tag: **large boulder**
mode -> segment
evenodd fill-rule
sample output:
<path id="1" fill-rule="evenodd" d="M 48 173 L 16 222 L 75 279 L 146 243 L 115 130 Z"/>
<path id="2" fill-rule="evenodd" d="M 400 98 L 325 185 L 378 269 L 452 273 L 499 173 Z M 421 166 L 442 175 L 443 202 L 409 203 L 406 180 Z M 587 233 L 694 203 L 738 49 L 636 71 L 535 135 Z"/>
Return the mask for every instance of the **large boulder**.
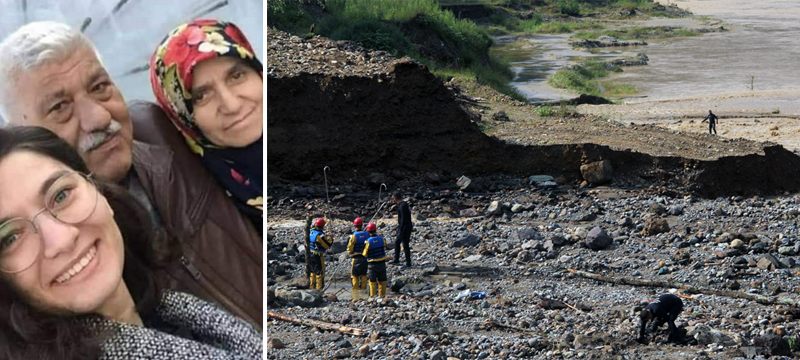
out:
<path id="1" fill-rule="evenodd" d="M 314 307 L 322 305 L 323 301 L 321 293 L 319 291 L 311 290 L 291 290 L 277 289 L 275 292 L 275 298 L 283 302 L 294 305 L 304 307 Z"/>
<path id="2" fill-rule="evenodd" d="M 613 169 L 609 160 L 604 160 L 585 164 L 580 166 L 580 172 L 585 180 L 592 184 L 603 184 L 611 181 L 613 177 Z"/>
<path id="3" fill-rule="evenodd" d="M 767 334 L 767 335 L 756 337 L 754 340 L 754 345 L 759 347 L 763 347 L 766 351 L 766 356 L 791 356 L 792 354 L 789 342 L 783 337 L 773 334 Z"/>
<path id="4" fill-rule="evenodd" d="M 478 235 L 472 234 L 470 233 L 463 236 L 458 240 L 457 240 L 453 243 L 453 247 L 469 247 L 478 245 L 480 243 L 481 239 Z"/>
<path id="5" fill-rule="evenodd" d="M 686 330 L 688 330 L 686 335 L 693 337 L 701 345 L 716 344 L 726 346 L 732 346 L 737 344 L 731 336 L 716 329 L 714 329 L 706 325 L 698 325 Z"/>
<path id="6" fill-rule="evenodd" d="M 646 219 L 642 233 L 647 236 L 651 236 L 657 234 L 669 232 L 670 228 L 668 223 L 666 219 L 655 217 L 651 217 Z"/>
<path id="7" fill-rule="evenodd" d="M 605 231 L 605 230 L 599 227 L 593 227 L 589 232 L 586 237 L 584 244 L 587 248 L 594 250 L 602 250 L 608 248 L 612 243 L 612 239 Z"/>

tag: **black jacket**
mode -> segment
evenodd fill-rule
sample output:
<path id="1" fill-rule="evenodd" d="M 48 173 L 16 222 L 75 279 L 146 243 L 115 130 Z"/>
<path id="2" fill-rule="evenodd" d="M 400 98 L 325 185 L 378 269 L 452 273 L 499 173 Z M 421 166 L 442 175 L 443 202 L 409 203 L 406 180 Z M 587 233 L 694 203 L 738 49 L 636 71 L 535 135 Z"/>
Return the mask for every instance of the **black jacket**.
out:
<path id="1" fill-rule="evenodd" d="M 412 224 L 410 208 L 408 204 L 404 201 L 400 201 L 397 205 L 398 219 L 398 227 L 397 231 L 398 235 L 398 238 L 402 238 L 404 236 L 410 236 L 413 229 L 413 224 Z"/>

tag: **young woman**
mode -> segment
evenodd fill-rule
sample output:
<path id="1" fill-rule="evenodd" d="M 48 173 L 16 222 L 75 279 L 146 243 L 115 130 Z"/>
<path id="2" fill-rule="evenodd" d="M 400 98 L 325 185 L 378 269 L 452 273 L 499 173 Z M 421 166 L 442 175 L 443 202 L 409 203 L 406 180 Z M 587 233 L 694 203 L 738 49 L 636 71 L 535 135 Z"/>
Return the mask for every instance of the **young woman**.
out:
<path id="1" fill-rule="evenodd" d="M 207 167 L 235 201 L 240 210 L 252 220 L 258 229 L 262 228 L 263 192 L 263 147 L 263 93 L 262 64 L 255 56 L 251 46 L 243 34 L 234 24 L 215 20 L 196 20 L 173 29 L 157 48 L 150 61 L 150 78 L 155 97 L 174 125 L 182 134 L 191 150 L 200 156 Z"/>
<path id="2" fill-rule="evenodd" d="M 261 335 L 252 326 L 217 307 L 188 294 L 161 289 L 153 281 L 152 270 L 169 258 L 170 252 L 158 234 L 152 232 L 146 211 L 121 188 L 95 180 L 73 148 L 47 129 L 35 127 L 0 128 L 0 278 L 0 359 L 127 359 L 134 358 L 167 359 L 232 358 L 242 359 L 261 358 Z"/>

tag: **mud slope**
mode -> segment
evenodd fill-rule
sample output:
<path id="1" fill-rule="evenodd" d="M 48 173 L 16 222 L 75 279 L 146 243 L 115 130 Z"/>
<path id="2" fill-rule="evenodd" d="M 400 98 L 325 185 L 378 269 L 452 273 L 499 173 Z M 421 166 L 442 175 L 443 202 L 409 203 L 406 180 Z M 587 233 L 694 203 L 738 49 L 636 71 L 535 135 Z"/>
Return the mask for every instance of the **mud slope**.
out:
<path id="1" fill-rule="evenodd" d="M 268 36 L 268 181 L 307 181 L 318 175 L 324 165 L 354 174 L 389 173 L 398 176 L 431 172 L 450 178 L 464 174 L 483 175 L 498 173 L 525 175 L 544 173 L 563 176 L 566 181 L 580 180 L 580 164 L 603 159 L 610 159 L 615 169 L 615 185 L 665 185 L 691 191 L 704 196 L 763 194 L 800 190 L 800 158 L 779 146 L 765 146 L 762 154 L 725 157 L 713 160 L 699 160 L 680 157 L 654 156 L 638 152 L 635 142 L 621 150 L 595 144 L 524 145 L 507 143 L 484 134 L 473 120 L 478 116 L 462 108 L 448 89 L 423 66 L 407 59 L 393 59 L 384 53 L 364 51 L 351 44 L 318 38 L 306 40 L 271 30 Z"/>

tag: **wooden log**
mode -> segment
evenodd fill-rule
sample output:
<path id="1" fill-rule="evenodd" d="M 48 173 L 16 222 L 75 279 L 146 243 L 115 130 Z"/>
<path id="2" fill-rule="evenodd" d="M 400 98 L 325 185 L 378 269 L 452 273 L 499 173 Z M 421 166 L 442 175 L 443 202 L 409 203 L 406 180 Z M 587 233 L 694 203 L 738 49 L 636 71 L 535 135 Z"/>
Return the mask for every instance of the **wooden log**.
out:
<path id="1" fill-rule="evenodd" d="M 649 287 L 674 288 L 683 290 L 689 293 L 697 293 L 742 299 L 753 301 L 766 305 L 784 305 L 796 307 L 800 307 L 800 300 L 794 298 L 783 296 L 767 296 L 747 293 L 729 290 L 721 290 L 698 287 L 693 285 L 663 280 L 640 279 L 628 277 L 621 277 L 609 276 L 573 269 L 567 269 L 568 272 L 584 278 L 622 285 Z"/>
<path id="2" fill-rule="evenodd" d="M 311 319 L 301 319 L 282 314 L 272 311 L 268 311 L 267 314 L 268 318 L 292 323 L 327 330 L 337 331 L 341 333 L 357 336 L 366 336 L 366 331 L 362 329 L 350 327 L 348 326 Z"/>

